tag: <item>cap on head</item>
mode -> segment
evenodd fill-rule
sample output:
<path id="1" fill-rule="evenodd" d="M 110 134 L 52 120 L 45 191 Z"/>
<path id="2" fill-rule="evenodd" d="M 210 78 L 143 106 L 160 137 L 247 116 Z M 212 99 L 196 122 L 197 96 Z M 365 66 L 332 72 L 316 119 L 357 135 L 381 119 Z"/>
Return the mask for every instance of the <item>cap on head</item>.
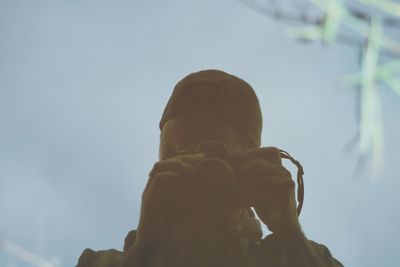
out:
<path id="1" fill-rule="evenodd" d="M 161 130 L 166 122 L 170 119 L 185 114 L 189 114 L 196 110 L 202 110 L 213 115 L 230 124 L 241 132 L 249 137 L 256 147 L 261 145 L 262 116 L 258 99 L 252 87 L 245 81 L 237 77 L 222 71 L 216 70 L 204 70 L 198 72 L 192 73 L 181 80 L 176 85 L 164 111 L 159 125 Z"/>

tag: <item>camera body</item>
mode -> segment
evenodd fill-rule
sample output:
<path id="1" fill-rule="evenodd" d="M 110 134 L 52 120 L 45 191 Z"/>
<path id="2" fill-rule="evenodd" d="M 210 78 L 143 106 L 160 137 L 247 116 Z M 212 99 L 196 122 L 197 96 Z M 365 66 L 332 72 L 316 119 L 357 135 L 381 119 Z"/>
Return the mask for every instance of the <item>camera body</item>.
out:
<path id="1" fill-rule="evenodd" d="M 223 205 L 242 208 L 253 207 L 260 205 L 265 205 L 268 203 L 260 203 L 260 200 L 256 199 L 250 194 L 246 193 L 247 189 L 246 177 L 240 177 L 238 170 L 248 162 L 255 159 L 262 159 L 267 161 L 272 164 L 282 165 L 282 158 L 290 159 L 298 168 L 297 179 L 298 186 L 297 197 L 299 203 L 298 208 L 298 214 L 300 214 L 304 196 L 304 189 L 302 176 L 303 172 L 302 166 L 286 152 L 273 147 L 268 147 L 252 149 L 234 155 L 230 155 L 225 143 L 216 141 L 207 141 L 199 144 L 196 150 L 197 153 L 203 153 L 208 156 L 194 166 L 193 174 L 194 182 L 196 187 L 203 187 L 204 191 L 209 193 L 207 197 L 215 201 L 221 201 Z"/>
<path id="2" fill-rule="evenodd" d="M 195 152 L 207 154 L 207 158 L 197 163 L 194 167 L 193 174 L 194 182 L 197 187 L 204 187 L 205 191 L 209 193 L 210 198 L 223 200 L 225 205 L 240 207 L 249 207 L 257 204 L 255 199 L 251 199 L 252 197 L 245 194 L 246 190 L 246 184 L 245 177 L 239 177 L 239 169 L 249 161 L 253 159 L 261 158 L 275 164 L 281 165 L 281 160 L 279 152 L 276 148 L 259 148 L 240 153 L 233 155 L 229 154 L 225 143 L 216 141 L 207 141 L 199 144 Z"/>

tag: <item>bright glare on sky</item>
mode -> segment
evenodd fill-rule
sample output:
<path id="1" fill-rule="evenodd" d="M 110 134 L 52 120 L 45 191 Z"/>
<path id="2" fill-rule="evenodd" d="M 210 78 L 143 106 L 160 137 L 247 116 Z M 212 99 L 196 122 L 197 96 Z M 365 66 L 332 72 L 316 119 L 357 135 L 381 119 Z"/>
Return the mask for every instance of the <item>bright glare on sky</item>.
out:
<path id="1" fill-rule="evenodd" d="M 357 50 L 338 45 L 301 44 L 289 36 L 285 27 L 232 0 L 182 1 L 94 1 L 37 1 L 1 0 L 0 8 L 0 266 L 12 267 L 47 266 L 74 267 L 83 250 L 88 247 L 96 250 L 113 248 L 122 250 L 125 235 L 137 226 L 141 195 L 148 173 L 158 158 L 159 122 L 163 109 L 175 83 L 189 73 L 203 69 L 220 69 L 241 77 L 252 85 L 258 95 L 264 116 L 263 146 L 277 146 L 289 152 L 304 165 L 306 191 L 301 223 L 307 237 L 327 246 L 333 255 L 345 265 L 355 267 L 398 266 L 398 250 L 400 246 L 400 209 L 400 167 L 398 163 L 400 98 L 385 89 L 381 91 L 385 132 L 385 165 L 380 174 L 371 176 L 368 163 L 359 177 L 353 175 L 357 160 L 356 147 L 346 151 L 345 146 L 357 134 L 355 92 L 343 85 L 341 78 L 358 71 Z"/>

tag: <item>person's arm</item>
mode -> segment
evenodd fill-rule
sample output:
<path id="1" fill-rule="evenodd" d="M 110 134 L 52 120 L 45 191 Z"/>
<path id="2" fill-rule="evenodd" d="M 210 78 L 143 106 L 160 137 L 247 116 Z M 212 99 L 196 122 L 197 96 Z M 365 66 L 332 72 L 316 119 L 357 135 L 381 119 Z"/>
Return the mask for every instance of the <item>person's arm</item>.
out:
<path id="1" fill-rule="evenodd" d="M 238 181 L 244 184 L 239 188 L 241 190 L 239 195 L 250 197 L 254 200 L 252 204 L 259 218 L 273 234 L 274 244 L 285 257 L 286 262 L 285 266 L 294 267 L 334 267 L 342 265 L 333 259 L 330 253 L 326 253 L 327 249 L 321 251 L 312 243 L 302 233 L 297 211 L 295 193 L 295 184 L 291 177 L 291 173 L 283 166 L 280 151 L 272 147 L 260 148 L 251 150 L 242 155 L 242 161 L 245 163 L 239 168 Z M 243 191 L 248 187 L 252 190 Z"/>
<path id="2" fill-rule="evenodd" d="M 273 236 L 280 248 L 285 257 L 287 266 L 292 267 L 343 267 L 343 265 L 332 256 L 328 249 L 328 248 L 313 241 L 307 239 L 300 229 L 295 229 L 293 230 L 287 230 L 283 232 L 274 233 Z"/>

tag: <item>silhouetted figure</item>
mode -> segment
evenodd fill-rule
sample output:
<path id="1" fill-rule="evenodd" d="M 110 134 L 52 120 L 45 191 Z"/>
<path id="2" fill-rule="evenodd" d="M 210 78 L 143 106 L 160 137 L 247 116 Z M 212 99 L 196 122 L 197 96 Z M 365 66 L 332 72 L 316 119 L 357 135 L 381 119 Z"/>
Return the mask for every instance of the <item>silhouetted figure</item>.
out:
<path id="1" fill-rule="evenodd" d="M 290 174 L 281 164 L 281 154 L 277 148 L 260 148 L 262 123 L 262 117 L 257 97 L 250 85 L 238 78 L 221 71 L 207 70 L 190 74 L 177 84 L 163 114 L 160 124 L 161 129 L 159 162 L 154 165 L 143 193 L 140 221 L 136 231 L 131 231 L 126 238 L 123 252 L 112 250 L 95 252 L 89 249 L 85 250 L 79 260 L 78 267 L 198 267 L 202 266 L 219 267 L 253 266 L 274 267 L 284 266 L 297 267 L 324 267 L 343 266 L 330 253 L 326 247 L 307 239 L 301 230 L 296 210 L 295 185 Z M 255 218 L 252 207 L 272 234 L 263 239 L 260 222 Z"/>

